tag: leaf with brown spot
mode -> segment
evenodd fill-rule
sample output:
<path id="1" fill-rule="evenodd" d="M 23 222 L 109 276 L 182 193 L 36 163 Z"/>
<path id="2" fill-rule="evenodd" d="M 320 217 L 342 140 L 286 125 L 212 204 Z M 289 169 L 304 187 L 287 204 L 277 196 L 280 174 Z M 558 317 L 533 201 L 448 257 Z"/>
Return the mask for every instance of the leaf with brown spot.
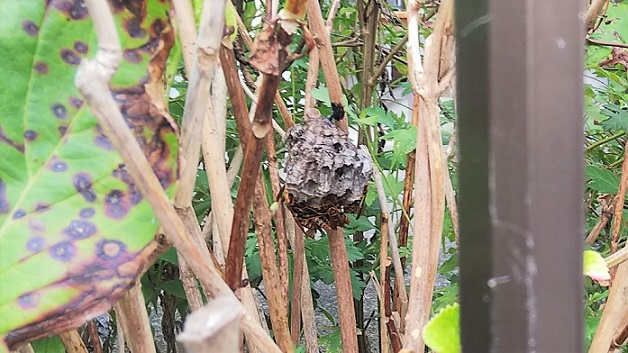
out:
<path id="1" fill-rule="evenodd" d="M 87 11 L 81 0 L 52 0 L 47 1 L 0 1 L 0 57 L 7 58 L 0 67 L 0 182 L 0 352 L 4 353 L 36 338 L 66 331 L 107 310 L 140 276 L 156 246 L 153 240 L 158 224 L 152 210 L 132 181 L 119 156 L 103 133 L 90 109 L 85 105 L 73 83 L 78 65 L 83 58 L 93 56 L 97 43 Z M 163 186 L 171 192 L 178 175 L 178 154 L 177 131 L 168 114 L 164 100 L 162 76 L 174 36 L 168 15 L 170 10 L 169 2 L 156 0 L 134 1 L 111 0 L 124 54 L 123 61 L 111 84 L 113 95 Z"/>

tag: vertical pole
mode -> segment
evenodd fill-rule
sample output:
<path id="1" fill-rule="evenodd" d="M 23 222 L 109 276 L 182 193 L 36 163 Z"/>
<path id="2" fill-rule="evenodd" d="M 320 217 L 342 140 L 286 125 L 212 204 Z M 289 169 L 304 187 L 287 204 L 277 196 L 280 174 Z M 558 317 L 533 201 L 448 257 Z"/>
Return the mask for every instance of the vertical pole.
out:
<path id="1" fill-rule="evenodd" d="M 464 352 L 582 352 L 582 301 L 583 164 L 582 75 L 584 29 L 580 2 L 569 0 L 542 1 L 457 0 L 458 73 L 460 136 L 460 190 L 462 339 Z"/>

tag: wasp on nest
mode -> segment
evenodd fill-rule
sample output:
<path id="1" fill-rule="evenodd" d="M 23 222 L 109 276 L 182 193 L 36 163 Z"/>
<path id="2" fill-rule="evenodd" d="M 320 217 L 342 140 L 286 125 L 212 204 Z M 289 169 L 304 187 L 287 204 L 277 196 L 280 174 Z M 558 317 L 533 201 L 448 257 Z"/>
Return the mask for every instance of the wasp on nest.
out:
<path id="1" fill-rule="evenodd" d="M 370 157 L 367 153 L 359 149 L 349 140 L 348 135 L 336 126 L 328 118 L 323 118 L 317 109 L 307 109 L 305 123 L 295 125 L 286 132 L 285 140 L 287 151 L 285 166 L 286 179 L 283 194 L 284 201 L 301 227 L 308 228 L 310 234 L 317 230 L 329 231 L 349 223 L 346 213 L 357 213 L 366 191 L 368 181 L 373 173 Z"/>

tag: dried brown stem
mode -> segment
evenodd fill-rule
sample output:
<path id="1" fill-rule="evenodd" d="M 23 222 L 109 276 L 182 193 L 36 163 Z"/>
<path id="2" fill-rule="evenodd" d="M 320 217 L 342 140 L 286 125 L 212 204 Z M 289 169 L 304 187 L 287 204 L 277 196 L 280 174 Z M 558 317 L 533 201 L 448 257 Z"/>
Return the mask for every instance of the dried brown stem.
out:
<path id="1" fill-rule="evenodd" d="M 457 203 L 455 194 L 452 183 L 450 173 L 449 175 L 448 160 L 447 153 L 444 153 L 444 167 L 443 165 L 445 179 L 444 184 L 445 188 L 444 190 L 447 207 L 449 211 L 455 238 L 455 243 L 459 246 L 459 221 Z M 452 136 L 446 150 L 455 150 L 455 138 Z"/>
<path id="2" fill-rule="evenodd" d="M 204 117 L 211 105 L 207 96 L 211 86 L 219 60 L 218 56 L 223 35 L 224 24 L 225 0 L 215 1 L 206 0 L 203 4 L 199 36 L 196 40 L 196 49 L 193 56 L 192 67 L 189 77 L 189 83 L 186 98 L 181 130 L 180 143 L 182 166 L 180 173 L 180 180 L 174 200 L 175 207 L 185 207 L 191 204 L 196 177 L 199 158 L 200 154 L 201 136 Z"/>
<path id="3" fill-rule="evenodd" d="M 287 293 L 284 293 L 281 282 L 279 269 L 277 265 L 273 239 L 271 231 L 271 214 L 263 182 L 261 176 L 256 181 L 253 203 L 253 212 L 255 216 L 255 231 L 258 241 L 262 266 L 262 273 L 267 296 L 271 322 L 276 341 L 283 352 L 294 352 L 293 344 L 288 326 Z"/>
<path id="4" fill-rule="evenodd" d="M 291 329 L 292 339 L 295 344 L 298 344 L 300 335 L 301 312 L 302 289 L 303 282 L 307 279 L 303 277 L 305 263 L 304 236 L 300 230 L 300 228 L 295 226 L 294 222 L 292 219 L 293 231 L 298 228 L 297 234 L 292 242 L 293 258 L 293 290 L 291 302 Z M 309 278 L 307 278 L 308 286 L 309 284 Z"/>
<path id="5" fill-rule="evenodd" d="M 285 216 L 283 207 L 279 207 L 274 214 L 277 241 L 279 264 L 279 276 L 282 293 L 282 296 L 287 300 L 288 296 L 289 282 L 288 244 L 288 241 L 285 226 Z M 280 194 L 281 190 L 279 171 L 273 136 L 269 134 L 266 140 L 266 152 L 268 163 L 268 169 L 271 185 L 272 195 L 277 196 Z"/>
<path id="6" fill-rule="evenodd" d="M 304 246 L 303 244 L 305 235 L 302 233 L 301 228 L 297 226 L 295 221 L 290 212 L 285 212 L 286 216 L 286 228 L 293 252 L 293 256 L 295 261 L 295 266 L 293 270 L 293 293 L 300 293 L 299 302 L 300 306 L 307 353 L 318 353 L 319 351 L 313 300 L 310 286 L 309 271 L 305 257 Z M 301 261 L 302 272 L 296 272 L 296 266 L 297 258 Z M 297 312 L 296 317 L 292 315 L 292 320 L 299 321 Z M 298 287 L 296 285 L 297 281 L 302 284 Z M 293 297 L 292 305 L 295 305 Z M 300 278 L 295 277 L 300 274 Z"/>
<path id="7" fill-rule="evenodd" d="M 388 208 L 388 201 L 384 189 L 379 169 L 375 166 L 373 166 L 373 179 L 376 186 L 381 209 L 382 223 L 382 227 L 386 224 L 387 230 L 386 237 L 390 244 L 390 248 L 393 266 L 395 274 L 395 281 L 398 285 L 398 292 L 400 303 L 399 313 L 401 317 L 404 317 L 407 311 L 408 305 L 408 297 L 406 291 L 404 273 L 401 263 L 399 251 L 399 246 L 394 231 L 394 227 L 390 221 L 391 217 Z"/>
<path id="8" fill-rule="evenodd" d="M 413 151 L 408 154 L 406 163 L 403 196 L 403 207 L 405 214 L 409 215 L 411 210 L 414 190 L 413 191 L 415 168 L 415 158 L 416 152 Z M 401 217 L 399 229 L 399 245 L 405 247 L 408 243 L 408 232 L 410 220 L 408 217 Z M 414 98 L 411 119 L 411 125 L 418 126 L 419 102 L 420 102 L 418 94 L 414 93 Z M 405 268 L 405 256 L 402 260 L 402 267 Z"/>
<path id="9" fill-rule="evenodd" d="M 246 237 L 248 233 L 250 209 L 254 190 L 254 186 L 259 173 L 259 168 L 262 158 L 262 150 L 257 138 L 247 142 L 242 173 L 242 177 L 236 200 L 232 227 L 227 256 L 225 275 L 225 280 L 232 290 L 238 289 L 241 285 L 242 270 L 243 268 Z"/>
<path id="10" fill-rule="evenodd" d="M 196 166 L 198 162 L 198 153 L 200 136 L 199 131 L 200 117 L 209 107 L 204 98 L 199 104 L 199 96 L 208 93 L 216 63 L 216 54 L 209 54 L 203 50 L 204 46 L 213 46 L 215 41 L 208 37 L 207 31 L 203 32 L 203 42 L 196 46 L 197 34 L 191 1 L 179 0 L 174 0 L 173 4 L 175 11 L 182 48 L 185 65 L 188 72 L 188 77 L 196 77 L 199 70 L 205 73 L 204 77 L 194 81 L 196 85 L 188 94 L 186 101 L 186 107 L 183 122 L 182 139 L 188 142 L 182 149 L 185 169 L 181 181 L 187 187 L 178 187 L 175 199 L 175 206 L 180 216 L 185 213 L 184 208 L 191 206 L 192 194 L 196 178 Z M 200 308 L 203 303 L 194 274 L 183 256 L 177 251 L 179 262 L 179 271 L 184 290 L 190 306 L 192 310 Z M 204 12 L 203 17 L 205 26 L 211 19 L 208 13 Z M 208 60 L 207 65 L 198 65 L 203 58 Z M 200 109 L 194 114 L 188 109 Z M 191 224 L 186 224 L 187 229 L 194 226 Z M 188 106 L 187 99 L 193 100 Z M 192 218 L 192 222 L 197 223 L 196 218 Z M 208 10 L 207 6 L 203 10 Z"/>
<path id="11" fill-rule="evenodd" d="M 444 218 L 445 198 L 444 186 L 445 174 L 440 127 L 440 117 L 439 98 L 445 88 L 449 86 L 453 75 L 453 69 L 442 65 L 453 65 L 452 53 L 453 0 L 443 0 L 440 6 L 436 23 L 432 34 L 426 39 L 424 60 L 422 63 L 419 48 L 419 38 L 418 33 L 420 1 L 411 0 L 408 5 L 408 21 L 409 35 L 408 46 L 409 68 L 409 80 L 419 100 L 419 122 L 416 153 L 415 210 L 422 210 L 414 215 L 414 227 L 413 254 L 408 314 L 405 317 L 405 335 L 403 339 L 403 348 L 417 352 L 423 351 L 424 345 L 421 331 L 429 317 L 440 248 Z"/>
<path id="12" fill-rule="evenodd" d="M 219 297 L 214 300 L 199 310 L 192 313 L 186 321 L 183 332 L 176 339 L 184 348 L 185 353 L 226 352 L 235 352 L 239 351 L 240 341 L 240 333 L 238 327 L 242 314 L 239 310 L 239 305 L 238 301 L 231 297 Z"/>
<path id="13" fill-rule="evenodd" d="M 336 288 L 342 344 L 344 353 L 358 353 L 358 348 L 356 322 L 350 274 L 350 269 L 347 254 L 343 228 L 337 228 L 333 231 L 327 234 L 330 246 L 330 253 Z"/>
<path id="14" fill-rule="evenodd" d="M 625 247 L 613 254 L 607 257 L 605 260 L 606 263 L 609 268 L 613 268 L 624 262 L 628 260 L 628 247 Z"/>
<path id="15" fill-rule="evenodd" d="M 619 330 L 617 332 L 613 340 L 613 345 L 612 343 L 613 348 L 620 348 L 627 343 L 628 339 L 628 311 L 626 311 Z"/>
<path id="16" fill-rule="evenodd" d="M 328 33 L 331 33 L 333 26 L 333 21 L 340 6 L 340 0 L 333 0 L 333 1 L 330 7 L 326 21 L 326 26 Z"/>
<path id="17" fill-rule="evenodd" d="M 325 79 L 332 105 L 336 105 L 340 107 L 344 106 L 341 86 L 339 77 L 331 44 L 330 35 L 326 29 L 320 6 L 318 0 L 308 0 L 307 5 L 308 17 L 310 30 L 317 40 L 317 46 L 320 58 L 320 63 Z M 338 121 L 338 125 L 343 131 L 348 132 L 348 127 L 347 118 Z"/>
<path id="18" fill-rule="evenodd" d="M 598 17 L 602 14 L 609 1 L 610 0 L 593 0 L 587 11 L 585 21 L 586 30 L 589 31 L 593 30 L 595 28 Z"/>
<path id="19" fill-rule="evenodd" d="M 139 283 L 129 290 L 119 302 L 114 305 L 117 319 L 120 321 L 124 334 L 127 339 L 127 344 L 132 353 L 139 352 L 154 353 L 156 352 L 150 324 L 148 320 L 148 315 Z"/>
<path id="20" fill-rule="evenodd" d="M 59 334 L 59 338 L 60 338 L 65 348 L 67 353 L 86 353 L 88 352 L 86 347 L 80 336 L 76 330 L 73 330 L 68 332 Z"/>
<path id="21" fill-rule="evenodd" d="M 379 283 L 374 281 L 378 293 L 380 308 L 380 353 L 390 353 L 391 338 L 389 332 L 387 323 L 388 319 L 386 315 L 386 307 L 390 308 L 390 301 L 391 299 L 389 293 L 386 293 L 385 287 L 378 284 L 389 282 L 389 272 L 388 268 L 391 262 L 388 256 L 388 246 L 387 246 L 389 234 L 388 227 L 389 219 L 387 214 L 382 214 L 381 219 L 380 235 L 381 233 L 379 258 L 380 266 L 380 274 Z"/>
<path id="22" fill-rule="evenodd" d="M 315 99 L 311 96 L 311 92 L 316 86 L 318 81 L 319 61 L 320 60 L 318 50 L 315 46 L 310 52 L 308 68 L 306 81 L 305 86 L 305 98 L 304 111 L 315 107 Z"/>
<path id="23" fill-rule="evenodd" d="M 90 340 L 95 353 L 103 353 L 102 343 L 101 343 L 96 324 L 96 321 L 97 320 L 93 319 L 88 322 L 87 327 L 89 335 Z"/>
<path id="24" fill-rule="evenodd" d="M 619 242 L 619 234 L 622 222 L 622 214 L 624 207 L 623 207 L 628 184 L 628 139 L 624 148 L 624 154 L 622 166 L 621 177 L 618 193 L 615 201 L 613 223 L 612 225 L 610 250 L 611 254 L 615 253 L 617 251 Z"/>
<path id="25" fill-rule="evenodd" d="M 598 237 L 602 230 L 607 226 L 608 222 L 612 219 L 614 212 L 615 201 L 612 195 L 606 195 L 600 198 L 599 201 L 602 209 L 601 211 L 601 215 L 597 222 L 588 235 L 585 242 L 589 245 L 593 245 L 593 244 Z"/>
<path id="26" fill-rule="evenodd" d="M 607 353 L 613 341 L 615 334 L 620 328 L 626 312 L 628 312 L 628 261 L 620 264 L 617 268 L 604 310 L 588 353 Z"/>
<path id="27" fill-rule="evenodd" d="M 402 346 L 401 341 L 401 337 L 398 326 L 400 326 L 399 320 L 395 320 L 391 306 L 391 300 L 390 296 L 392 291 L 390 277 L 390 262 L 387 262 L 385 268 L 385 277 L 386 281 L 384 282 L 382 291 L 384 296 L 384 309 L 383 313 L 385 318 L 385 322 L 387 327 L 387 331 L 390 337 L 390 341 L 394 352 L 399 352 Z"/>
<path id="28" fill-rule="evenodd" d="M 281 78 L 280 73 L 276 74 L 264 74 L 259 90 L 258 103 L 251 126 L 251 130 L 254 137 L 249 140 L 246 146 L 241 180 L 235 204 L 234 216 L 229 243 L 229 250 L 227 256 L 225 278 L 230 287 L 234 290 L 240 286 L 242 269 L 244 260 L 244 247 L 248 230 L 251 203 L 262 157 L 263 140 L 271 130 L 272 114 L 272 103 L 276 94 Z M 291 36 L 282 29 L 278 29 L 276 40 L 280 47 L 277 58 L 279 63 L 284 63 L 288 55 L 285 49 L 291 42 Z M 263 31 L 260 36 L 273 32 L 269 29 Z"/>
<path id="29" fill-rule="evenodd" d="M 395 46 L 390 49 L 390 50 L 382 60 L 378 66 L 374 69 L 369 82 L 370 85 L 374 85 L 377 79 L 383 72 L 386 68 L 388 64 L 393 58 L 405 45 L 408 39 L 408 34 L 406 33 L 399 41 Z"/>
<path id="30" fill-rule="evenodd" d="M 628 48 L 628 44 L 624 43 L 614 42 L 610 42 L 593 39 L 587 37 L 586 39 L 588 43 L 597 45 L 602 46 L 614 47 L 623 48 Z"/>

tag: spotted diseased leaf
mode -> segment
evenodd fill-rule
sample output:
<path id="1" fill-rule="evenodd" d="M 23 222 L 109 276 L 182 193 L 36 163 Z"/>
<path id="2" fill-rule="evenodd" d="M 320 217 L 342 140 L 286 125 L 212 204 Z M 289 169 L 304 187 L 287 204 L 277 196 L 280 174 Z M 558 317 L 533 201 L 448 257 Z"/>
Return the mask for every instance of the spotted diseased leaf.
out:
<path id="1" fill-rule="evenodd" d="M 150 207 L 134 184 L 120 157 L 102 131 L 97 121 L 73 84 L 78 65 L 83 58 L 94 56 L 97 46 L 96 37 L 86 8 L 82 0 L 51 0 L 47 1 L 0 1 L 0 78 L 0 232 L 0 352 L 5 352 L 33 339 L 65 331 L 104 311 L 137 281 L 157 243 L 153 241 L 158 224 Z M 110 86 L 114 97 L 163 186 L 170 191 L 177 177 L 177 131 L 164 107 L 162 76 L 166 59 L 175 38 L 169 19 L 170 5 L 166 0 L 110 0 L 123 49 L 123 61 Z"/>

